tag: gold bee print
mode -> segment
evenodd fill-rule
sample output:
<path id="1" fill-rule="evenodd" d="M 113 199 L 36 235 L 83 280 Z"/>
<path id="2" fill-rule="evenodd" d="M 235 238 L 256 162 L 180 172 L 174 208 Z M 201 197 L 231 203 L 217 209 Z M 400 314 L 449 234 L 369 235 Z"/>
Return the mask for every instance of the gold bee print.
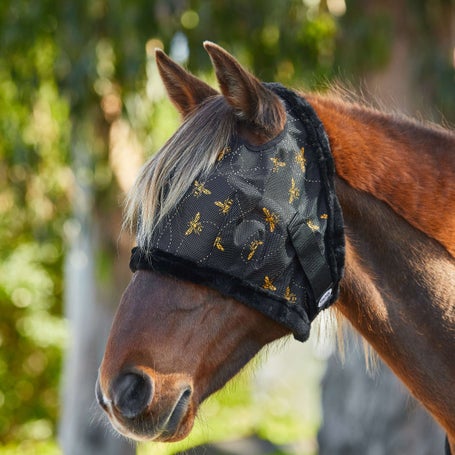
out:
<path id="1" fill-rule="evenodd" d="M 206 188 L 205 189 L 204 183 L 201 183 L 196 180 L 194 182 L 193 195 L 198 198 L 203 194 L 206 195 L 210 195 L 211 193 L 211 191 Z"/>
<path id="2" fill-rule="evenodd" d="M 226 146 L 220 151 L 217 157 L 217 161 L 221 161 L 224 157 L 225 155 L 231 151 L 231 148 L 228 146 Z"/>
<path id="3" fill-rule="evenodd" d="M 328 218 L 328 214 L 324 213 L 325 214 L 321 214 L 320 217 L 322 219 L 327 220 Z"/>
<path id="4" fill-rule="evenodd" d="M 219 201 L 215 201 L 214 204 L 218 207 L 219 207 L 221 213 L 223 214 L 227 214 L 229 211 L 233 203 L 233 200 L 228 198 L 223 202 Z"/>
<path id="5" fill-rule="evenodd" d="M 279 221 L 279 219 L 278 215 L 270 211 L 266 208 L 264 206 L 263 211 L 263 212 L 265 216 L 265 221 L 269 224 L 270 232 L 274 232 L 275 228 Z"/>
<path id="6" fill-rule="evenodd" d="M 303 172 L 305 172 L 306 164 L 306 159 L 304 155 L 305 153 L 304 147 L 301 147 L 300 151 L 296 153 L 295 158 L 296 162 L 299 164 L 302 171 Z"/>
<path id="7" fill-rule="evenodd" d="M 311 220 L 307 220 L 306 223 L 309 228 L 314 232 L 319 231 L 319 225 L 318 225 Z"/>
<path id="8" fill-rule="evenodd" d="M 202 231 L 202 224 L 200 220 L 200 212 L 197 212 L 197 213 L 193 219 L 189 221 L 188 226 L 188 228 L 185 233 L 185 236 L 187 236 L 193 233 L 194 233 L 199 235 Z"/>
<path id="9" fill-rule="evenodd" d="M 252 259 L 257 250 L 259 246 L 263 244 L 263 241 L 257 240 L 255 240 L 250 243 L 250 250 L 247 259 L 249 261 Z"/>
<path id="10" fill-rule="evenodd" d="M 273 284 L 271 280 L 268 276 L 265 276 L 264 279 L 263 289 L 269 290 L 272 291 L 276 291 L 276 287 Z"/>
<path id="11" fill-rule="evenodd" d="M 276 157 L 270 158 L 274 165 L 271 171 L 275 173 L 278 172 L 279 168 L 287 166 L 286 165 L 286 163 L 279 160 L 279 158 Z"/>
<path id="12" fill-rule="evenodd" d="M 296 187 L 295 182 L 293 178 L 291 178 L 291 187 L 288 192 L 289 192 L 289 203 L 292 204 L 294 200 L 298 198 L 300 195 L 300 190 Z"/>
<path id="13" fill-rule="evenodd" d="M 219 236 L 217 237 L 216 237 L 213 245 L 220 251 L 224 252 L 224 248 L 221 242 L 221 237 Z"/>
<path id="14" fill-rule="evenodd" d="M 291 292 L 290 287 L 287 287 L 285 291 L 284 297 L 288 302 L 292 303 L 296 303 L 297 299 L 296 295 L 295 294 Z"/>

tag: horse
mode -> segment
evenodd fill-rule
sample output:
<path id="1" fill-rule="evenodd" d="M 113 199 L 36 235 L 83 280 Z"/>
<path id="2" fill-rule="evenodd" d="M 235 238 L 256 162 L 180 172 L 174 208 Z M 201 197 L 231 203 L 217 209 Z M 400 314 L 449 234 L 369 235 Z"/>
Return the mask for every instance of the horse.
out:
<path id="1" fill-rule="evenodd" d="M 451 130 L 391 114 L 334 96 L 314 93 L 299 94 L 314 110 L 324 129 L 334 162 L 334 189 L 342 211 L 344 246 L 344 271 L 333 308 L 355 328 L 446 431 L 448 449 L 455 453 L 455 136 Z M 153 267 L 136 267 L 115 315 L 100 368 L 96 388 L 97 400 L 118 432 L 135 440 L 176 441 L 185 438 L 191 431 L 199 405 L 237 373 L 265 346 L 292 333 L 290 327 L 261 310 L 260 304 L 249 305 L 249 296 L 225 293 L 211 287 L 211 278 L 186 279 Z M 129 196 L 126 219 L 136 229 L 139 247 L 151 239 L 150 235 L 194 185 L 193 194 L 204 196 L 210 190 L 199 176 L 210 171 L 229 150 L 226 145 L 233 136 L 254 149 L 274 142 L 286 128 L 287 116 L 283 101 L 267 84 L 263 84 L 224 49 L 210 41 L 203 44 L 212 61 L 221 93 L 197 78 L 173 61 L 161 50 L 156 50 L 156 64 L 169 97 L 183 118 L 182 125 L 156 156 L 144 166 Z M 186 227 L 185 236 L 197 239 L 202 225 L 196 214 Z M 220 199 L 217 209 L 228 210 L 232 201 Z M 214 251 L 226 248 L 219 238 L 213 238 Z M 255 255 L 263 245 L 250 243 L 249 255 Z M 231 257 L 233 264 L 241 258 Z M 191 266 L 185 270 L 192 276 Z"/>

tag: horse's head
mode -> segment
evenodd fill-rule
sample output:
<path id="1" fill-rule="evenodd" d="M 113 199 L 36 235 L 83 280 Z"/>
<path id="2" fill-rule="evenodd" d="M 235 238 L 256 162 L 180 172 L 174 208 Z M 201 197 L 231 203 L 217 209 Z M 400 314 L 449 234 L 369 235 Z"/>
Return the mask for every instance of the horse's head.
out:
<path id="1" fill-rule="evenodd" d="M 172 441 L 185 437 L 191 429 L 199 403 L 226 383 L 266 344 L 291 332 L 303 342 L 308 336 L 310 323 L 320 311 L 335 301 L 344 255 L 341 217 L 333 186 L 333 166 L 328 143 L 321 124 L 310 105 L 296 93 L 275 84 L 263 84 L 242 68 L 235 59 L 218 46 L 206 43 L 221 89 L 220 94 L 182 69 L 161 52 L 157 53 L 158 68 L 170 98 L 184 117 L 184 123 L 153 159 L 144 166 L 130 196 L 126 219 L 137 228 L 138 247 L 133 250 L 130 266 L 134 273 L 116 314 L 101 367 L 97 387 L 98 400 L 118 431 L 133 438 Z"/>
<path id="2" fill-rule="evenodd" d="M 118 431 L 136 440 L 152 439 L 162 441 L 174 441 L 185 437 L 191 429 L 198 406 L 208 396 L 221 387 L 232 377 L 266 344 L 289 333 L 289 329 L 249 307 L 204 286 L 175 278 L 149 270 L 140 270 L 135 273 L 123 296 L 115 317 L 99 373 L 96 392 L 98 401 Z M 181 153 L 188 124 L 193 128 L 193 142 L 187 146 L 202 150 L 208 146 L 217 147 L 210 136 L 221 134 L 218 116 L 225 116 L 220 121 L 227 125 L 228 135 L 235 134 L 252 144 L 259 145 L 271 140 L 283 130 L 286 119 L 285 109 L 278 97 L 242 68 L 236 60 L 216 45 L 206 43 L 206 48 L 214 64 L 222 95 L 175 64 L 162 51 L 156 54 L 158 67 L 169 96 L 185 119 L 184 124 L 167 146 L 166 154 Z M 145 230 L 152 228 L 153 222 L 148 222 L 143 212 L 148 209 L 156 215 L 158 203 L 154 206 L 147 197 L 154 199 L 140 183 L 146 180 L 143 173 L 136 186 L 138 203 L 141 207 L 142 234 L 138 232 L 138 241 L 147 234 Z M 193 179 L 190 174 L 195 160 L 214 161 L 221 148 L 204 152 L 211 157 L 191 157 L 181 163 L 190 185 Z M 163 166 L 155 165 L 155 174 L 164 174 Z"/>

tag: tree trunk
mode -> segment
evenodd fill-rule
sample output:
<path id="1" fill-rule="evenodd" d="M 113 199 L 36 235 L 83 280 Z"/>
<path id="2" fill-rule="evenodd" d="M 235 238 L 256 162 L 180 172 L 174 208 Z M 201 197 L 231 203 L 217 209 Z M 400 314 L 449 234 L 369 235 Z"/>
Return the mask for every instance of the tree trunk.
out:
<path id="1" fill-rule="evenodd" d="M 416 400 L 409 395 L 404 387 L 386 365 L 379 361 L 377 367 L 371 376 L 366 373 L 365 360 L 361 349 L 347 351 L 344 366 L 335 355 L 331 357 L 322 384 L 322 393 L 323 423 L 318 435 L 319 455 L 428 455 L 443 454 L 444 434 L 442 430 Z"/>
<path id="2" fill-rule="evenodd" d="M 97 224 L 93 215 L 93 196 L 87 173 L 90 168 L 90 146 L 88 142 L 77 142 L 74 148 L 73 170 L 76 177 L 74 200 L 74 218 L 68 225 L 67 232 L 70 244 L 65 266 L 65 312 L 69 323 L 70 343 L 65 359 L 62 386 L 62 408 L 59 436 L 60 444 L 65 455 L 127 455 L 136 453 L 134 445 L 112 432 L 95 399 L 95 384 L 99 365 L 102 357 L 115 306 L 108 301 L 102 302 L 99 297 L 102 293 L 95 279 L 95 257 L 100 248 L 98 230 L 104 233 Z"/>

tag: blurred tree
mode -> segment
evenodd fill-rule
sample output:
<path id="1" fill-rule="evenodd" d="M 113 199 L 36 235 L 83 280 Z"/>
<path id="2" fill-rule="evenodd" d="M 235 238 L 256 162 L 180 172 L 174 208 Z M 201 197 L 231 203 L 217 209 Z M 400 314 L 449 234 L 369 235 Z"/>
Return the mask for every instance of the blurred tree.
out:
<path id="1" fill-rule="evenodd" d="M 335 65 L 341 69 L 343 78 L 350 79 L 353 85 L 366 89 L 365 97 L 382 100 L 384 105 L 412 114 L 420 111 L 426 118 L 430 117 L 438 122 L 451 121 L 455 120 L 455 106 L 452 101 L 455 89 L 454 76 L 454 48 L 455 0 L 416 1 L 402 0 L 377 2 L 373 0 L 346 0 L 347 9 L 340 21 L 335 56 Z"/>
<path id="2" fill-rule="evenodd" d="M 59 93 L 53 66 L 58 50 L 54 40 L 55 20 L 49 13 L 52 7 L 51 2 L 44 1 L 34 4 L 1 2 L 0 8 L 0 269 L 0 441 L 44 439 L 52 435 L 58 409 L 58 383 L 61 357 L 66 331 L 61 315 L 62 284 L 61 271 L 63 256 L 62 231 L 68 212 L 68 200 L 72 182 L 71 174 L 67 164 L 69 137 L 68 106 Z"/>

